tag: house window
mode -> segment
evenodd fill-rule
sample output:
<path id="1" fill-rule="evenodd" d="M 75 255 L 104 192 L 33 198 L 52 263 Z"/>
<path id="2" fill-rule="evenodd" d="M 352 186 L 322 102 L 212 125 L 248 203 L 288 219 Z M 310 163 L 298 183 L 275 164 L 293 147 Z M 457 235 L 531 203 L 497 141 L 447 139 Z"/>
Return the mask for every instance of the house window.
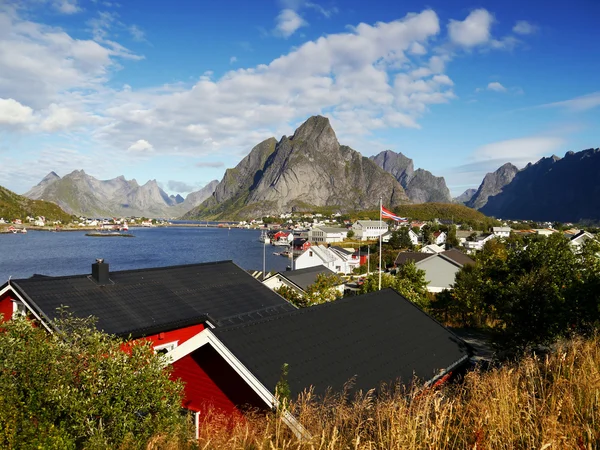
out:
<path id="1" fill-rule="evenodd" d="M 311 251 L 309 251 L 309 257 L 312 257 L 313 256 L 313 252 Z"/>
<path id="2" fill-rule="evenodd" d="M 169 343 L 158 345 L 154 347 L 154 352 L 157 354 L 165 354 L 171 351 L 177 347 L 178 345 L 178 341 L 174 341 Z"/>
<path id="3" fill-rule="evenodd" d="M 28 312 L 26 307 L 22 302 L 18 301 L 14 301 L 13 306 L 13 317 L 20 316 L 26 317 Z"/>

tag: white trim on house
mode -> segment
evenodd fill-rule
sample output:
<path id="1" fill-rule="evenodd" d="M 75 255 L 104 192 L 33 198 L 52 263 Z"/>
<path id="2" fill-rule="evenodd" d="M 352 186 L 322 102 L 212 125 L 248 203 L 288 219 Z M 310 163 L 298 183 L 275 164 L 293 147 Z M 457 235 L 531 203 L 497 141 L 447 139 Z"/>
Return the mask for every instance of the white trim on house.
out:
<path id="1" fill-rule="evenodd" d="M 210 344 L 217 352 L 236 372 L 248 385 L 265 403 L 270 408 L 279 407 L 279 402 L 276 398 L 239 360 L 209 329 L 205 329 L 186 341 L 172 351 L 166 354 L 166 364 L 172 364 L 207 344 Z M 310 438 L 310 434 L 297 420 L 289 411 L 285 411 L 282 417 L 284 422 L 288 426 L 298 439 L 306 439 Z"/>
<path id="2" fill-rule="evenodd" d="M 154 353 L 158 353 L 164 350 L 166 350 L 166 354 L 167 353 L 173 350 L 178 347 L 179 340 L 176 341 L 174 341 L 163 344 L 157 345 L 153 347 Z"/>
<path id="3" fill-rule="evenodd" d="M 0 296 L 4 295 L 4 294 L 10 290 L 27 309 L 43 326 L 48 332 L 53 333 L 53 331 L 48 325 L 45 320 L 42 319 L 31 307 L 25 300 L 11 285 L 9 279 L 8 285 L 4 289 L 0 290 Z M 13 314 L 17 306 L 13 305 Z M 14 301 L 13 299 L 13 303 L 17 303 Z"/>

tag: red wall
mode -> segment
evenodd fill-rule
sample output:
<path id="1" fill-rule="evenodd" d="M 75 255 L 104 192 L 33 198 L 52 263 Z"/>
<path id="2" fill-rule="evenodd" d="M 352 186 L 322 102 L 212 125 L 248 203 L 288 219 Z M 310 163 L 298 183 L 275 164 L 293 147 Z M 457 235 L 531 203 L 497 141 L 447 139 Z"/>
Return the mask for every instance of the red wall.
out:
<path id="1" fill-rule="evenodd" d="M 12 319 L 13 309 L 13 303 L 12 298 L 10 292 L 3 295 L 0 299 L 0 314 L 3 314 L 3 318 L 2 321 L 6 321 Z"/>
<path id="2" fill-rule="evenodd" d="M 185 408 L 202 413 L 212 408 L 228 414 L 238 415 L 240 409 L 251 407 L 265 409 L 266 404 L 209 344 L 204 346 L 174 363 L 171 378 L 175 380 L 180 379 L 185 383 L 185 399 L 181 405 Z"/>
<path id="3" fill-rule="evenodd" d="M 183 328 L 165 332 L 147 336 L 138 340 L 147 340 L 151 341 L 153 346 L 163 345 L 175 341 L 179 341 L 178 346 L 192 337 L 201 332 L 205 327 L 203 323 L 198 324 Z"/>

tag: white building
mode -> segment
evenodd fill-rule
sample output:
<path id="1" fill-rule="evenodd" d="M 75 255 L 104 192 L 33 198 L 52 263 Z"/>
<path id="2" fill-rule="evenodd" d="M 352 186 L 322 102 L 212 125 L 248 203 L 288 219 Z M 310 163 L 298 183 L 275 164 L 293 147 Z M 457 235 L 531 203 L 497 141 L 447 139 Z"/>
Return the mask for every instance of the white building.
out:
<path id="1" fill-rule="evenodd" d="M 437 232 L 433 233 L 433 243 L 437 245 L 442 245 L 446 243 L 447 237 L 447 236 L 445 232 L 441 231 L 442 232 Z"/>
<path id="2" fill-rule="evenodd" d="M 496 237 L 503 238 L 507 238 L 509 237 L 512 230 L 510 227 L 493 227 L 492 230 L 492 234 Z"/>
<path id="3" fill-rule="evenodd" d="M 308 288 L 317 281 L 318 275 L 333 276 L 337 276 L 337 274 L 324 266 L 318 265 L 311 267 L 289 271 L 279 272 L 267 278 L 263 282 L 266 286 L 273 290 L 277 290 L 283 286 L 287 286 L 301 296 L 305 295 Z M 344 290 L 344 282 L 339 276 L 339 283 L 332 288 L 343 294 Z"/>
<path id="4" fill-rule="evenodd" d="M 364 220 L 360 220 L 355 222 L 352 226 L 352 230 L 353 230 L 357 239 L 362 240 L 378 239 L 380 235 L 384 234 L 388 231 L 388 227 L 387 223 L 383 221 Z"/>
<path id="5" fill-rule="evenodd" d="M 348 229 L 344 228 L 330 227 L 321 227 L 313 227 L 308 233 L 308 240 L 312 243 L 331 243 L 342 242 L 347 237 Z"/>
<path id="6" fill-rule="evenodd" d="M 445 251 L 446 250 L 442 247 L 436 244 L 425 245 L 421 250 L 420 249 L 421 253 L 427 253 L 432 254 L 441 253 Z"/>
<path id="7" fill-rule="evenodd" d="M 353 269 L 359 265 L 358 257 L 353 258 L 353 251 L 346 252 L 338 247 L 332 247 L 328 248 L 323 245 L 315 245 L 306 250 L 294 260 L 294 268 L 295 270 L 322 265 L 334 272 L 347 274 L 351 273 Z"/>
<path id="8" fill-rule="evenodd" d="M 408 233 L 410 239 L 413 246 L 415 246 L 419 244 L 419 237 L 411 228 Z"/>
<path id="9" fill-rule="evenodd" d="M 490 240 L 497 237 L 492 234 L 490 234 L 486 236 L 481 236 L 477 237 L 474 241 L 466 241 L 462 244 L 467 250 L 469 252 L 477 251 L 481 251 L 482 250 L 485 243 Z"/>

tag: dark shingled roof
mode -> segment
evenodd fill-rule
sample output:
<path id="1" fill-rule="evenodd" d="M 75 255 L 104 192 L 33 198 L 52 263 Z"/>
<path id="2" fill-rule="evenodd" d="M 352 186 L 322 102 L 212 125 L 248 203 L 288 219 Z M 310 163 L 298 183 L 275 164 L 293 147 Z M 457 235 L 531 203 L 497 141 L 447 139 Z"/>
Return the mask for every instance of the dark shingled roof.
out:
<path id="1" fill-rule="evenodd" d="M 397 382 L 410 383 L 414 375 L 423 380 L 429 380 L 459 361 L 466 361 L 468 354 L 466 343 L 396 292 L 390 289 L 380 291 L 286 313 L 246 324 L 211 330 L 260 382 L 273 393 L 284 363 L 289 365 L 288 383 L 294 396 L 313 385 L 317 395 L 323 395 L 329 386 L 335 392 L 341 391 L 348 380 L 355 377 L 354 389 L 378 388 L 382 382 Z"/>
<path id="2" fill-rule="evenodd" d="M 410 261 L 414 261 L 416 263 L 428 258 L 429 258 L 435 255 L 430 253 L 414 252 L 400 252 L 397 257 L 395 261 L 396 265 L 400 265 Z"/>
<path id="3" fill-rule="evenodd" d="M 465 254 L 456 249 L 452 249 L 447 251 L 441 252 L 441 256 L 442 255 L 454 261 L 462 266 L 471 264 L 475 264 L 474 260 Z"/>
<path id="4" fill-rule="evenodd" d="M 245 320 L 253 320 L 296 309 L 293 306 L 231 261 L 110 272 L 111 284 L 99 285 L 88 275 L 52 277 L 35 277 L 10 281 L 11 285 L 22 294 L 35 310 L 47 319 L 56 319 L 58 306 L 65 305 L 72 314 L 79 317 L 95 316 L 98 320 L 97 328 L 108 333 L 125 336 L 139 337 L 190 325 L 209 320 L 216 325 L 241 323 Z"/>
<path id="5" fill-rule="evenodd" d="M 326 267 L 321 265 L 315 266 L 291 271 L 279 272 L 281 276 L 287 279 L 302 289 L 305 290 L 311 285 L 315 283 L 319 274 L 323 274 L 327 276 L 337 276 L 337 274 Z M 341 285 L 343 283 L 342 279 L 338 277 Z"/>

